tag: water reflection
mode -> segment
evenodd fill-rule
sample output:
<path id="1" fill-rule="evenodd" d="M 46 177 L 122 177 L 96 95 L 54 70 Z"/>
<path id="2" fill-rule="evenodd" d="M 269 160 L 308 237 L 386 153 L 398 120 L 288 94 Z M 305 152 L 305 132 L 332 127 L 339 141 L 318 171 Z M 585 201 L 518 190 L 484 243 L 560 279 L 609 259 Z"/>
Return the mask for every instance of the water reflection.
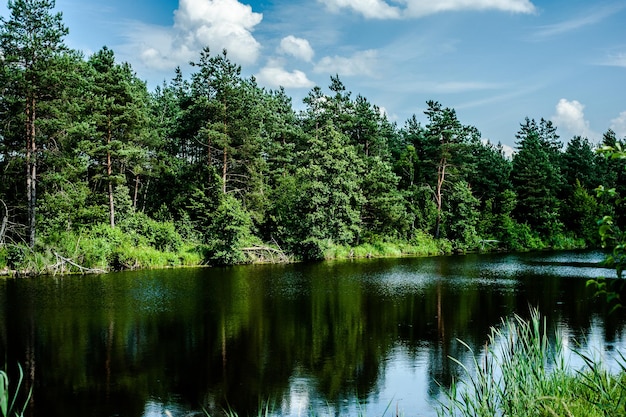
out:
<path id="1" fill-rule="evenodd" d="M 551 325 L 560 329 L 570 341 L 592 345 L 600 354 L 610 356 L 626 344 L 623 315 L 607 316 L 602 304 L 592 301 L 585 280 L 609 274 L 595 265 L 602 255 L 594 252 L 569 252 L 556 254 L 491 255 L 340 262 L 303 265 L 237 267 L 222 269 L 167 270 L 92 276 L 0 281 L 0 353 L 13 373 L 18 362 L 26 366 L 29 386 L 35 387 L 31 415 L 62 416 L 164 416 L 166 411 L 175 416 L 200 414 L 203 407 L 215 416 L 228 407 L 243 415 L 252 414 L 268 400 L 273 413 L 290 416 L 351 414 L 380 415 L 398 410 L 406 415 L 435 416 L 433 407 L 440 392 L 461 371 L 447 357 L 452 356 L 470 364 L 468 352 L 456 339 L 462 339 L 479 353 L 487 338 L 490 328 L 515 312 L 528 316 L 529 305 L 538 306 Z"/>

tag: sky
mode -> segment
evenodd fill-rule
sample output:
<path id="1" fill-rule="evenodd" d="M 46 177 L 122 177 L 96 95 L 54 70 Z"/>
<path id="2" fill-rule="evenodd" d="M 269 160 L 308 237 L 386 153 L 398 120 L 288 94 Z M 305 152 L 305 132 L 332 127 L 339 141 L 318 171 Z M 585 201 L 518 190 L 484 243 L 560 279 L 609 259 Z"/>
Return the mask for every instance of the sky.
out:
<path id="1" fill-rule="evenodd" d="M 389 119 L 401 126 L 414 114 L 425 124 L 426 100 L 436 100 L 446 107 L 454 108 L 461 123 L 478 127 L 484 139 L 515 148 L 515 135 L 526 118 L 552 120 L 565 144 L 575 135 L 585 136 L 596 144 L 610 127 L 621 137 L 626 137 L 626 0 L 562 0 L 107 0 L 56 0 L 56 10 L 61 12 L 70 33 L 65 40 L 69 47 L 81 50 L 88 56 L 106 45 L 115 52 L 118 61 L 130 63 L 137 74 L 152 89 L 172 79 L 178 65 L 188 77 L 193 70 L 188 63 L 199 59 L 200 51 L 207 46 L 217 54 L 226 48 L 230 59 L 241 66 L 244 76 L 255 76 L 259 85 L 273 90 L 283 85 L 297 110 L 304 108 L 302 100 L 315 85 L 327 92 L 331 76 L 337 74 L 354 98 L 359 93 L 387 113 Z M 8 16 L 5 3 L 0 6 L 0 15 Z"/>

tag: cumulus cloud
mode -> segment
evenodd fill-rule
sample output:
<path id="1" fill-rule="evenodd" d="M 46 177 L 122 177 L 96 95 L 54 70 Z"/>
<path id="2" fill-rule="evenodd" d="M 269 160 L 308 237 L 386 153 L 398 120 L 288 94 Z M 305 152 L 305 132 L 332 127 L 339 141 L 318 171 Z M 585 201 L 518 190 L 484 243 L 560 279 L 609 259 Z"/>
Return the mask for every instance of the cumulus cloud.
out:
<path id="1" fill-rule="evenodd" d="M 262 14 L 253 12 L 251 7 L 236 0 L 180 0 L 178 9 L 174 13 L 174 25 L 169 27 L 139 24 L 133 24 L 129 31 L 128 36 L 131 41 L 129 48 L 142 59 L 143 64 L 150 68 L 171 68 L 182 63 L 197 59 L 200 51 L 205 47 L 210 47 L 212 51 L 219 52 L 223 49 L 227 49 L 230 57 L 237 63 L 252 63 L 257 60 L 261 46 L 252 35 L 255 26 L 261 22 Z"/>
<path id="2" fill-rule="evenodd" d="M 289 35 L 281 40 L 279 48 L 279 52 L 285 54 L 290 55 L 297 58 L 307 62 L 311 61 L 314 55 L 314 50 L 306 39 L 299 38 Z"/>
<path id="3" fill-rule="evenodd" d="M 584 110 L 585 106 L 576 100 L 570 101 L 563 98 L 559 100 L 556 106 L 556 114 L 552 117 L 552 121 L 559 127 L 563 128 L 573 135 L 577 135 L 591 139 L 595 139 L 599 136 L 595 132 L 590 129 L 589 122 L 585 119 Z"/>
<path id="4" fill-rule="evenodd" d="M 321 59 L 315 66 L 314 71 L 318 73 L 333 74 L 337 74 L 347 76 L 361 75 L 372 76 L 375 74 L 374 67 L 376 66 L 378 54 L 376 50 L 367 50 L 355 53 L 351 57 L 333 56 L 334 57 L 327 56 Z"/>
<path id="5" fill-rule="evenodd" d="M 404 17 L 422 17 L 428 15 L 445 12 L 468 10 L 494 10 L 515 13 L 533 13 L 537 10 L 530 0 L 409 0 L 396 1 L 396 3 L 404 3 L 405 7 L 401 8 L 391 5 L 384 0 L 317 0 L 325 4 L 331 11 L 337 11 L 343 8 L 347 8 L 361 14 L 367 18 L 388 19 Z"/>
<path id="6" fill-rule="evenodd" d="M 621 112 L 617 118 L 611 120 L 611 129 L 615 132 L 617 137 L 619 138 L 626 137 L 626 111 L 622 112 Z"/>
<path id="7" fill-rule="evenodd" d="M 305 73 L 299 70 L 287 71 L 284 67 L 284 61 L 277 59 L 269 59 L 267 63 L 255 76 L 260 83 L 267 86 L 276 88 L 281 86 L 287 88 L 309 88 L 314 86 L 313 82 L 309 80 Z"/>

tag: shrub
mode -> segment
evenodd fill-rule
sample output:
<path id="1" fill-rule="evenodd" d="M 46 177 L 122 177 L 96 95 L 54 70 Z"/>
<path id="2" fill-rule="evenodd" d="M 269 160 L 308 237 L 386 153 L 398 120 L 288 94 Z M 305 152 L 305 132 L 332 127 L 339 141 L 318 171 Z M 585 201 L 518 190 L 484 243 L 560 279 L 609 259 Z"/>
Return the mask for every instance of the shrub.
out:
<path id="1" fill-rule="evenodd" d="M 1 248 L 0 246 L 0 269 L 3 269 L 7 267 L 8 266 L 7 259 L 7 255 L 8 255 L 6 246 L 2 246 Z"/>
<path id="2" fill-rule="evenodd" d="M 309 238 L 301 242 L 297 246 L 297 253 L 301 256 L 303 260 L 321 260 L 325 259 L 325 251 L 329 248 L 329 244 L 326 240 L 322 240 L 315 238 Z"/>
<path id="3" fill-rule="evenodd" d="M 160 222 L 152 219 L 143 213 L 139 212 L 135 213 L 122 223 L 120 225 L 124 232 L 130 235 L 135 235 L 136 243 L 142 243 L 153 247 L 161 251 L 178 251 L 182 246 L 183 240 L 179 233 L 177 232 L 173 222 L 169 221 L 164 221 Z"/>

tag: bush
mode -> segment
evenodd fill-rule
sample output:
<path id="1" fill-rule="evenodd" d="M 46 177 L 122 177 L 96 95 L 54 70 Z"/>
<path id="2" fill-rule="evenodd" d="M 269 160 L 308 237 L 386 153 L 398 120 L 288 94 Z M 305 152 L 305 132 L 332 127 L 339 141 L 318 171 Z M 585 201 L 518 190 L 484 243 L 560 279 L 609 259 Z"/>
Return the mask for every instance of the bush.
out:
<path id="1" fill-rule="evenodd" d="M 169 221 L 160 222 L 152 219 L 143 213 L 137 212 L 120 224 L 120 228 L 126 233 L 134 237 L 136 244 L 143 244 L 151 246 L 161 251 L 178 251 L 182 246 L 183 240 L 179 233 L 177 232 L 173 222 Z"/>
<path id="2" fill-rule="evenodd" d="M 325 259 L 325 253 L 328 248 L 329 250 L 329 244 L 326 240 L 322 240 L 314 238 L 309 238 L 301 242 L 297 246 L 297 254 L 304 260 L 310 261 L 317 260 L 321 260 Z"/>
<path id="3" fill-rule="evenodd" d="M 16 270 L 22 269 L 29 251 L 28 247 L 24 245 L 19 245 L 11 244 L 6 246 L 6 264 L 9 269 Z"/>
<path id="4" fill-rule="evenodd" d="M 205 235 L 206 246 L 208 250 L 207 254 L 210 261 L 215 264 L 224 265 L 238 264 L 246 262 L 247 258 L 241 249 L 249 242 L 253 240 L 251 231 L 252 223 L 250 215 L 243 207 L 239 201 L 230 195 L 226 195 L 218 208 L 214 218 L 213 223 Z"/>
<path id="5" fill-rule="evenodd" d="M 7 267 L 8 266 L 7 259 L 7 255 L 8 255 L 6 246 L 2 246 L 1 248 L 0 246 L 0 269 L 3 269 Z"/>
<path id="6" fill-rule="evenodd" d="M 537 233 L 532 230 L 529 225 L 525 223 L 521 224 L 513 220 L 509 217 L 507 217 L 502 227 L 502 234 L 501 238 L 506 246 L 510 249 L 516 251 L 539 249 L 543 249 L 546 246 L 540 238 Z"/>

